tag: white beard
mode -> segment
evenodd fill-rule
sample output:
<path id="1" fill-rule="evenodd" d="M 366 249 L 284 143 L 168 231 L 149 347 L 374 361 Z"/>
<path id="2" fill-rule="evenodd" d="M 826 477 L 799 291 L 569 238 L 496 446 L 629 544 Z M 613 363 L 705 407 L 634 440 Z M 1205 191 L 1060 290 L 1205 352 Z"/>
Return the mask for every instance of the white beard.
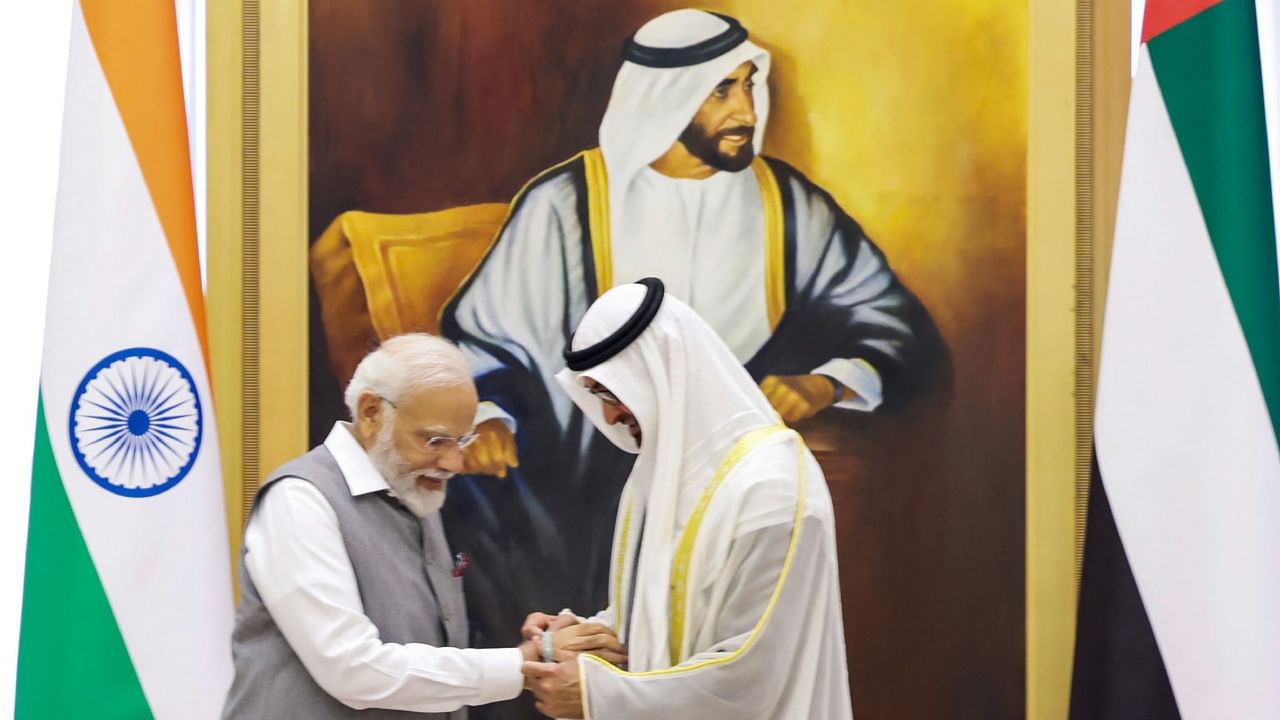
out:
<path id="1" fill-rule="evenodd" d="M 445 481 L 451 478 L 454 474 L 440 470 L 415 470 L 410 468 L 394 449 L 391 437 L 392 432 L 391 422 L 386 422 L 377 437 L 373 446 L 368 452 L 373 465 L 389 484 L 398 500 L 417 517 L 424 517 L 439 510 L 446 499 L 446 492 L 442 490 L 433 490 L 420 487 L 417 483 L 417 478 L 424 476 Z"/>

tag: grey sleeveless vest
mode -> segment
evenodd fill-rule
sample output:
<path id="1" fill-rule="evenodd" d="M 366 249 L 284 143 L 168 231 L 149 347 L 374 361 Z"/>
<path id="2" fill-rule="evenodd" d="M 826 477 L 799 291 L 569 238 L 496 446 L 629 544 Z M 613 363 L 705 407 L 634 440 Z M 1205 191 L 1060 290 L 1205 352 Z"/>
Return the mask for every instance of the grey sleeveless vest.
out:
<path id="1" fill-rule="evenodd" d="M 385 642 L 467 647 L 468 629 L 461 579 L 452 576 L 452 559 L 438 514 L 418 519 L 386 493 L 371 493 L 353 497 L 335 459 L 323 445 L 281 467 L 260 487 L 254 500 L 254 507 L 281 477 L 297 477 L 312 483 L 333 507 L 352 564 L 365 611 Z M 239 568 L 242 597 L 236 613 L 232 644 L 235 675 L 223 712 L 224 720 L 272 720 L 289 718 L 382 720 L 405 719 L 466 720 L 467 708 L 444 714 L 422 714 L 388 710 L 355 710 L 336 700 L 316 684 L 276 626 L 249 577 L 242 552 Z"/>

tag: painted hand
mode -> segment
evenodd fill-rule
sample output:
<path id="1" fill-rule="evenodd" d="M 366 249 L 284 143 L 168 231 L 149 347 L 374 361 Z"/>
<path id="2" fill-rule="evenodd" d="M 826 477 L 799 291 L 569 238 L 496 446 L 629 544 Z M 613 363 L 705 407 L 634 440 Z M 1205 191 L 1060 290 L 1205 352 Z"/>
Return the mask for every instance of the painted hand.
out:
<path id="1" fill-rule="evenodd" d="M 477 439 L 465 449 L 465 461 L 464 472 L 471 474 L 493 475 L 501 478 L 506 476 L 509 467 L 515 467 L 519 465 L 514 435 L 503 421 L 496 419 L 490 419 L 479 424 L 476 429 Z"/>
<path id="2" fill-rule="evenodd" d="M 804 375 L 766 376 L 760 385 L 761 389 L 785 422 L 792 423 L 811 417 L 835 402 L 833 381 L 825 375 L 808 374 Z M 853 392 L 845 388 L 841 399 L 849 399 Z"/>
<path id="3" fill-rule="evenodd" d="M 578 659 L 575 655 L 562 662 L 551 663 L 525 662 L 522 668 L 525 679 L 525 688 L 531 690 L 535 697 L 537 710 L 547 716 L 554 718 L 584 718 L 579 677 Z"/>

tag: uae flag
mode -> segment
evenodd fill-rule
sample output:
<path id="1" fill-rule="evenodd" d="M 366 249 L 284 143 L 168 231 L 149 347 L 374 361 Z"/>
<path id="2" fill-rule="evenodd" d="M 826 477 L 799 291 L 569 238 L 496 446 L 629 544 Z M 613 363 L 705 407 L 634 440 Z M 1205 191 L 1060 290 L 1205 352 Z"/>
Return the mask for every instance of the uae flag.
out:
<path id="1" fill-rule="evenodd" d="M 34 459 L 14 716 L 20 719 L 77 718 L 216 719 L 231 678 L 232 601 L 223 495 L 208 378 L 204 315 L 174 5 L 172 0 L 79 0 L 74 7 Z"/>
<path id="2" fill-rule="evenodd" d="M 1147 0 L 1137 75 L 1133 81 L 1105 321 L 1096 412 L 1095 459 L 1080 597 L 1070 716 L 1079 720 L 1246 719 L 1280 719 L 1280 363 L 1280 298 L 1258 35 L 1253 0 Z"/>

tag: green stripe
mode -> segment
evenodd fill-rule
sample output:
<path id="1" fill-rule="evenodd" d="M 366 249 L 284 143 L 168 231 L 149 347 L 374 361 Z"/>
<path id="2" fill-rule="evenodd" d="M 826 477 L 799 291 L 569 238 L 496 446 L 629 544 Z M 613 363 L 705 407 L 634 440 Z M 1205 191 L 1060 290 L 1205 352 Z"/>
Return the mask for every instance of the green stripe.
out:
<path id="1" fill-rule="evenodd" d="M 41 400 L 37 420 L 16 691 L 15 719 L 44 720 L 55 718 L 137 719 L 153 717 L 67 497 L 50 444 Z"/>
<path id="2" fill-rule="evenodd" d="M 1148 44 L 1154 69 L 1195 190 L 1224 279 L 1248 345 L 1278 441 L 1280 437 L 1280 295 L 1257 27 L 1253 0 L 1226 0 L 1151 40 Z M 1188 344 L 1197 342 L 1196 328 L 1188 320 L 1186 336 Z M 1193 388 L 1171 388 L 1172 392 L 1194 392 Z"/>

